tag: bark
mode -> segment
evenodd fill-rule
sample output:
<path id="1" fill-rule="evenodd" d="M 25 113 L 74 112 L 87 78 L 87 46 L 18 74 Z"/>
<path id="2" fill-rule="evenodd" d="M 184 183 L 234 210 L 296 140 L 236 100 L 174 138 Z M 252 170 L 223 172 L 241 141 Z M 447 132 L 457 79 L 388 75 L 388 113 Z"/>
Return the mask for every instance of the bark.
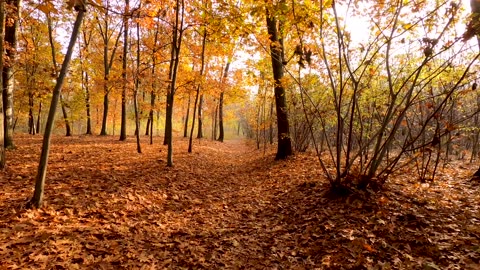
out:
<path id="1" fill-rule="evenodd" d="M 34 115 L 33 111 L 34 107 L 34 97 L 32 92 L 30 92 L 28 96 L 29 96 L 29 107 L 28 122 L 28 126 L 29 134 L 34 135 L 36 134 L 36 130 L 35 123 Z"/>
<path id="2" fill-rule="evenodd" d="M 186 139 L 188 136 L 188 126 L 189 118 L 190 108 L 191 98 L 191 94 L 189 93 L 187 105 L 187 109 L 186 114 L 184 125 L 184 135 L 183 135 Z"/>
<path id="3" fill-rule="evenodd" d="M 157 50 L 155 47 L 152 53 L 152 67 L 151 71 L 152 77 L 152 89 L 150 93 L 150 104 L 149 119 L 150 129 L 149 127 L 150 133 L 150 144 L 153 144 L 153 138 L 154 116 L 154 112 L 156 96 L 157 86 L 155 76 L 156 60 L 156 56 L 155 54 Z M 157 22 L 157 26 L 154 37 L 154 44 L 157 44 L 158 40 L 159 29 L 159 25 Z"/>
<path id="4" fill-rule="evenodd" d="M 40 134 L 41 118 L 41 116 L 43 104 L 40 100 L 39 104 L 39 108 L 38 111 L 36 127 L 36 133 L 39 134 Z"/>
<path id="5" fill-rule="evenodd" d="M 104 136 L 107 135 L 107 126 L 109 106 L 109 96 L 110 92 L 109 85 L 109 78 L 110 70 L 113 64 L 114 57 L 116 53 L 123 28 L 123 24 L 117 36 L 109 59 L 109 55 L 108 55 L 110 39 L 112 35 L 109 33 L 110 29 L 109 20 L 108 22 L 109 16 L 110 2 L 107 0 L 107 6 L 105 10 L 104 18 L 105 22 L 103 26 L 99 21 L 98 23 L 99 29 L 103 42 L 103 54 L 104 76 L 104 83 L 103 87 L 104 89 L 103 110 L 102 125 L 100 135 Z"/>
<path id="6" fill-rule="evenodd" d="M 223 115 L 223 109 L 224 93 L 225 89 L 224 88 L 220 94 L 219 105 L 219 136 L 218 141 L 223 142 L 224 140 L 224 134 Z M 222 80 L 223 81 L 223 85 L 221 86 L 225 87 L 225 81 L 228 75 L 230 63 L 230 59 L 226 64 Z"/>
<path id="7" fill-rule="evenodd" d="M 55 76 L 56 77 L 58 76 L 57 71 L 56 53 L 53 36 L 53 31 L 51 19 L 49 14 L 46 15 L 47 19 L 47 23 L 49 40 L 51 50 L 52 58 L 52 63 Z M 60 95 L 60 101 L 62 112 L 64 119 L 66 130 L 66 136 L 71 136 L 71 127 L 68 119 L 68 115 L 65 103 L 62 95 Z"/>
<path id="8" fill-rule="evenodd" d="M 176 0 L 176 11 L 175 22 L 173 32 L 173 37 L 171 54 L 170 69 L 170 86 L 167 92 L 167 99 L 166 122 L 166 134 L 165 138 L 168 139 L 167 143 L 168 147 L 167 156 L 167 166 L 172 167 L 173 165 L 173 153 L 172 122 L 173 112 L 174 98 L 176 87 L 177 74 L 179 63 L 183 32 L 184 32 L 183 26 L 184 22 L 184 0 Z M 181 4 L 181 10 L 179 9 Z"/>
<path id="9" fill-rule="evenodd" d="M 68 119 L 68 114 L 66 108 L 65 102 L 64 101 L 63 96 L 64 95 L 60 94 L 60 103 L 62 111 L 62 115 L 63 115 L 66 128 L 66 135 L 67 137 L 72 135 L 72 133 L 70 123 Z"/>
<path id="10" fill-rule="evenodd" d="M 13 21 L 13 23 L 5 24 L 4 29 L 4 41 L 5 55 L 9 62 L 4 62 L 3 69 L 3 79 L 2 83 L 3 89 L 2 94 L 4 119 L 4 144 L 5 148 L 14 148 L 13 132 L 14 112 L 13 102 L 14 98 L 13 96 L 14 86 L 14 66 L 16 58 L 16 54 L 17 40 L 19 24 L 21 0 L 6 0 L 6 3 L 11 10 L 5 10 L 6 14 L 6 20 Z"/>
<path id="11" fill-rule="evenodd" d="M 203 117 L 202 114 L 203 116 L 202 110 L 203 112 L 203 100 L 204 98 L 202 93 L 199 98 L 198 107 L 198 126 L 197 137 L 198 139 L 203 138 L 203 120 L 202 122 Z"/>
<path id="12" fill-rule="evenodd" d="M 200 111 L 199 96 L 200 98 L 200 104 L 202 101 L 202 97 L 204 96 L 200 96 L 201 85 L 200 82 L 197 86 L 197 88 L 194 105 L 193 110 L 192 125 L 189 139 L 189 143 L 188 152 L 190 153 L 192 152 L 193 144 L 193 133 L 195 129 L 195 115 L 197 103 L 199 106 L 199 132 L 199 136 L 201 132 L 200 123 L 200 115 L 201 109 Z M 205 52 L 206 44 L 207 32 L 205 28 L 203 32 L 202 43 L 201 62 L 200 73 L 200 77 L 202 77 L 204 73 L 205 69 Z"/>
<path id="13" fill-rule="evenodd" d="M 139 119 L 138 100 L 139 83 L 140 81 L 139 77 L 140 75 L 140 29 L 138 21 L 136 25 L 137 37 L 137 50 L 136 65 L 137 71 L 136 69 L 135 84 L 134 93 L 133 97 L 134 101 L 135 121 L 136 129 L 136 135 L 137 151 L 138 153 L 142 153 L 140 141 L 140 123 Z M 126 54 L 125 57 L 126 59 Z"/>
<path id="14" fill-rule="evenodd" d="M 122 69 L 122 73 L 123 85 L 122 92 L 121 115 L 121 125 L 120 136 L 119 141 L 125 141 L 127 137 L 126 133 L 127 117 L 126 105 L 127 87 L 127 64 L 128 42 L 128 18 L 127 14 L 129 13 L 129 0 L 125 0 L 125 10 L 123 20 L 124 25 L 123 28 L 123 46 Z"/>
<path id="15" fill-rule="evenodd" d="M 88 56 L 88 51 L 91 38 L 91 33 L 87 38 L 87 34 L 84 29 L 83 34 L 83 38 L 84 46 L 83 51 L 81 47 L 79 51 L 80 56 L 81 76 L 82 88 L 85 92 L 85 97 L 86 121 L 86 135 L 92 135 L 91 114 L 90 92 L 89 85 L 89 75 L 88 70 L 84 70 L 84 65 L 82 52 L 85 51 Z"/>
<path id="16" fill-rule="evenodd" d="M 4 170 L 6 162 L 5 156 L 4 137 L 4 122 L 3 99 L 0 99 L 0 170 Z M 0 51 L 3 56 L 4 50 L 4 39 L 5 17 L 5 1 L 0 0 Z M 3 57 L 0 57 L 0 70 L 3 70 L 3 63 L 4 65 Z M 0 76 L 0 86 L 3 85 L 3 76 Z"/>
<path id="17" fill-rule="evenodd" d="M 52 98 L 44 135 L 41 154 L 36 179 L 34 194 L 32 198 L 27 204 L 27 208 L 35 207 L 36 208 L 40 208 L 43 203 L 44 190 L 47 168 L 50 144 L 51 137 L 55 118 L 56 111 L 59 101 L 64 80 L 66 76 L 71 58 L 73 53 L 74 47 L 85 12 L 81 9 L 77 15 L 67 51 L 53 92 Z"/>
<path id="18" fill-rule="evenodd" d="M 268 33 L 270 37 L 270 50 L 273 74 L 275 85 L 274 91 L 277 117 L 277 127 L 278 131 L 277 138 L 278 140 L 277 151 L 275 159 L 284 159 L 293 154 L 291 140 L 289 130 L 289 122 L 287 112 L 287 107 L 284 87 L 282 84 L 283 72 L 282 54 L 283 56 L 283 46 L 279 46 L 281 42 L 277 28 L 277 22 L 276 18 L 270 15 L 268 9 L 266 18 Z"/>
<path id="19" fill-rule="evenodd" d="M 91 116 L 91 107 L 90 98 L 89 81 L 89 77 L 88 72 L 85 72 L 85 82 L 84 86 L 85 92 L 85 100 L 86 112 L 87 120 L 86 127 L 86 134 L 88 135 L 92 135 Z"/>

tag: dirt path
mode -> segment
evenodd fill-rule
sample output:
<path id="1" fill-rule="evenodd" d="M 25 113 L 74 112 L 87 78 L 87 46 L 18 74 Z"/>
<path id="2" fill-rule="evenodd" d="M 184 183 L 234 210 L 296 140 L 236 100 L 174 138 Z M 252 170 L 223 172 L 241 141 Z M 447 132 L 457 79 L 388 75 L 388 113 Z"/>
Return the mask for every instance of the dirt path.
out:
<path id="1" fill-rule="evenodd" d="M 437 266 L 446 269 L 476 269 L 480 262 L 480 244 L 478 190 L 468 185 L 461 175 L 443 175 L 446 180 L 428 189 L 394 180 L 389 189 L 368 199 L 356 196 L 331 201 L 323 196 L 328 187 L 313 155 L 299 154 L 286 162 L 273 162 L 273 153 L 254 150 L 243 141 L 212 142 L 207 140 L 195 141 L 194 153 L 186 153 L 186 140 L 176 139 L 174 156 L 175 168 L 165 167 L 166 148 L 160 145 L 160 139 L 153 145 L 143 145 L 143 154 L 136 154 L 134 140 L 119 142 L 114 137 L 54 137 L 46 190 L 46 206 L 41 210 L 24 210 L 24 205 L 33 192 L 33 183 L 41 141 L 41 137 L 17 136 L 18 149 L 8 153 L 9 167 L 1 176 L 0 209 L 0 268 L 113 269 L 346 269 L 352 268 L 413 269 Z"/>

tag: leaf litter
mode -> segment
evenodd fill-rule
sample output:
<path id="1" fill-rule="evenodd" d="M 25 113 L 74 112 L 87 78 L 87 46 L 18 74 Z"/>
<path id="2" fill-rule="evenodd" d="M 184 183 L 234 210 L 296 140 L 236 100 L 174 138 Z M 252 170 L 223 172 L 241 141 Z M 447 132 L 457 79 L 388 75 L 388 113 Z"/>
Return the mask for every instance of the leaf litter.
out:
<path id="1" fill-rule="evenodd" d="M 113 137 L 79 136 L 69 138 L 53 137 L 45 193 L 45 206 L 37 211 L 23 208 L 32 194 L 42 138 L 17 134 L 17 150 L 7 151 L 8 167 L 0 175 L 0 268 L 15 269 L 257 269 L 480 269 L 480 184 L 468 181 L 474 167 L 452 163 L 445 167 L 436 181 L 429 184 L 420 184 L 406 171 L 390 179 L 383 191 L 376 193 L 360 193 L 337 199 L 327 197 L 328 185 L 313 153 L 299 153 L 286 161 L 273 161 L 274 149 L 258 150 L 241 140 L 222 143 L 196 139 L 193 153 L 186 153 L 187 140 L 175 138 L 174 168 L 165 167 L 166 148 L 158 142 L 153 145 L 143 144 L 143 154 L 136 154 L 134 139 L 121 143 Z"/>

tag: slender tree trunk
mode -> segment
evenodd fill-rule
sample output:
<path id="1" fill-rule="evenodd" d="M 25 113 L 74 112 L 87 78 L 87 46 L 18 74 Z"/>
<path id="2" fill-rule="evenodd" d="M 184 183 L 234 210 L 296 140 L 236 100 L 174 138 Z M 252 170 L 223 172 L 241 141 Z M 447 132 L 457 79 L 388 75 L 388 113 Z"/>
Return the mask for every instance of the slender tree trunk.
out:
<path id="1" fill-rule="evenodd" d="M 0 170 L 4 170 L 6 163 L 5 155 L 4 138 L 4 116 L 3 103 L 3 99 L 0 99 Z M 3 56 L 4 48 L 4 39 L 5 17 L 5 1 L 0 0 L 0 51 Z M 3 57 L 0 57 L 0 70 L 3 70 L 4 61 Z M 0 86 L 4 85 L 3 84 L 3 76 L 0 76 Z"/>
<path id="2" fill-rule="evenodd" d="M 85 97 L 86 119 L 86 135 L 92 135 L 91 116 L 90 90 L 89 87 L 89 76 L 88 69 L 85 69 L 83 58 L 84 59 L 83 51 L 88 55 L 89 46 L 92 34 L 88 35 L 84 28 L 83 32 L 83 39 L 84 45 L 83 49 L 79 50 L 80 65 L 81 71 L 81 78 L 82 88 L 85 92 Z"/>
<path id="3" fill-rule="evenodd" d="M 203 102 L 204 98 L 202 93 L 199 98 L 198 107 L 198 126 L 197 137 L 198 139 L 203 138 L 203 120 L 202 122 L 203 115 L 202 110 L 203 112 Z"/>
<path id="4" fill-rule="evenodd" d="M 122 87 L 121 122 L 120 141 L 125 141 L 127 138 L 126 130 L 127 122 L 126 100 L 127 92 L 127 64 L 128 42 L 128 22 L 129 4 L 129 0 L 125 0 L 125 9 L 123 19 L 124 27 L 123 38 L 124 36 L 123 45 L 122 70 L 123 87 Z"/>
<path id="5" fill-rule="evenodd" d="M 272 100 L 270 103 L 270 108 L 269 131 L 269 140 L 270 144 L 273 144 L 274 142 L 274 134 L 273 119 L 274 103 Z"/>
<path id="6" fill-rule="evenodd" d="M 140 122 L 139 118 L 138 101 L 138 96 L 139 86 L 140 78 L 139 80 L 140 72 L 140 29 L 138 21 L 136 25 L 137 37 L 137 49 L 136 66 L 136 70 L 134 94 L 133 98 L 134 100 L 135 121 L 136 127 L 136 135 L 137 151 L 138 153 L 142 153 L 140 141 Z"/>
<path id="7" fill-rule="evenodd" d="M 167 144 L 168 144 L 167 159 L 167 166 L 172 167 L 173 165 L 173 135 L 172 137 L 173 127 L 172 122 L 173 114 L 174 96 L 176 88 L 177 73 L 180 59 L 180 55 L 182 40 L 183 33 L 184 15 L 184 0 L 176 0 L 176 15 L 173 33 L 173 38 L 171 55 L 170 68 L 171 74 L 170 81 L 170 88 L 167 94 L 166 131 L 166 137 L 169 137 Z M 180 4 L 181 6 L 181 12 L 180 9 Z M 168 133 L 167 131 L 168 126 Z"/>
<path id="8" fill-rule="evenodd" d="M 224 140 L 224 134 L 223 115 L 223 106 L 224 98 L 225 85 L 225 81 L 228 75 L 230 63 L 230 59 L 226 64 L 222 80 L 222 85 L 224 88 L 221 92 L 220 94 L 219 105 L 219 136 L 218 141 L 223 142 Z"/>
<path id="9" fill-rule="evenodd" d="M 218 101 L 215 105 L 215 110 L 213 110 L 212 115 L 212 138 L 210 139 L 215 140 L 217 138 L 217 134 L 218 120 L 218 108 L 219 106 Z"/>
<path id="10" fill-rule="evenodd" d="M 283 50 L 283 46 L 278 46 L 277 44 L 281 44 L 278 31 L 277 30 L 277 22 L 276 18 L 272 16 L 267 9 L 267 15 L 266 17 L 268 33 L 270 37 L 271 44 L 270 45 L 270 50 L 275 86 L 274 90 L 275 94 L 278 134 L 277 133 L 278 142 L 277 151 L 275 159 L 284 159 L 293 154 L 292 146 L 289 129 L 289 122 L 287 112 L 287 107 L 285 94 L 285 90 L 282 83 L 283 73 L 283 65 L 282 60 Z"/>
<path id="11" fill-rule="evenodd" d="M 112 35 L 109 33 L 110 27 L 108 19 L 109 17 L 110 4 L 109 0 L 106 0 L 106 5 L 104 17 L 106 23 L 102 26 L 100 22 L 98 22 L 99 29 L 103 40 L 103 49 L 104 53 L 103 57 L 104 71 L 104 86 L 103 84 L 104 92 L 103 109 L 102 126 L 101 130 L 100 135 L 104 136 L 107 135 L 107 128 L 109 105 L 109 95 L 110 91 L 109 86 L 109 78 L 110 70 L 113 64 L 114 59 L 121 35 L 123 32 L 123 23 L 117 36 L 111 53 L 109 58 L 108 54 L 109 50 L 110 39 Z"/>
<path id="12" fill-rule="evenodd" d="M 185 120 L 184 125 L 184 135 L 183 135 L 186 139 L 188 136 L 188 126 L 189 118 L 190 108 L 191 98 L 191 94 L 189 93 L 188 97 L 187 108 Z"/>
<path id="13" fill-rule="evenodd" d="M 87 118 L 86 129 L 86 134 L 88 135 L 92 135 L 91 116 L 91 109 L 90 98 L 89 81 L 89 77 L 88 72 L 85 72 L 85 85 L 84 83 L 85 91 L 85 98 L 86 114 Z"/>
<path id="14" fill-rule="evenodd" d="M 103 136 L 107 135 L 107 124 L 108 118 L 109 100 L 109 92 L 108 87 L 106 84 L 104 87 L 103 112 L 102 123 L 102 125 L 100 135 Z M 105 77 L 104 82 L 105 80 L 105 84 L 107 83 L 107 79 Z"/>
<path id="15" fill-rule="evenodd" d="M 48 33 L 49 41 L 50 45 L 52 60 L 53 70 L 56 78 L 58 76 L 57 71 L 56 52 L 53 37 L 53 29 L 50 15 L 48 13 L 46 14 Z M 62 95 L 60 95 L 60 101 L 62 112 L 64 119 L 66 130 L 66 136 L 71 136 L 71 127 L 68 119 L 68 115 L 65 103 Z"/>
<path id="16" fill-rule="evenodd" d="M 79 9 L 75 22 L 67 51 L 59 74 L 57 80 L 57 82 L 53 91 L 52 99 L 46 125 L 45 134 L 43 140 L 41 155 L 37 173 L 34 193 L 32 198 L 27 205 L 27 209 L 32 207 L 39 208 L 42 206 L 43 202 L 44 189 L 46 176 L 49 152 L 51 136 L 52 134 L 56 111 L 59 101 L 64 80 L 66 76 L 71 58 L 73 53 L 74 47 L 85 12 Z"/>
<path id="17" fill-rule="evenodd" d="M 36 133 L 39 134 L 40 134 L 41 126 L 40 127 L 41 123 L 41 116 L 43 104 L 41 100 L 39 103 L 39 107 L 38 111 L 36 127 Z"/>
<path id="18" fill-rule="evenodd" d="M 72 133 L 70 123 L 68 119 L 68 115 L 62 93 L 61 95 L 60 93 L 60 103 L 65 124 L 66 128 L 66 136 L 72 136 Z"/>
<path id="19" fill-rule="evenodd" d="M 29 134 L 34 135 L 36 134 L 36 130 L 35 123 L 34 115 L 33 111 L 34 107 L 34 97 L 32 92 L 30 92 L 28 96 L 29 96 L 29 103 L 28 126 Z"/>
<path id="20" fill-rule="evenodd" d="M 4 29 L 5 56 L 8 61 L 4 62 L 3 69 L 3 92 L 2 90 L 4 121 L 4 138 L 5 148 L 14 148 L 13 131 L 14 111 L 13 102 L 14 98 L 13 96 L 15 80 L 14 79 L 14 68 L 16 56 L 18 30 L 19 26 L 20 14 L 21 0 L 4 0 L 11 10 L 5 10 L 6 14 L 6 20 L 14 23 L 5 24 Z"/>
<path id="21" fill-rule="evenodd" d="M 152 63 L 153 63 L 151 71 L 152 77 L 152 89 L 150 93 L 150 103 L 149 120 L 150 140 L 150 144 L 153 144 L 153 130 L 154 124 L 153 126 L 154 120 L 154 113 L 156 94 L 156 79 L 155 77 L 156 59 L 155 53 L 156 49 L 152 54 Z M 154 44 L 157 44 L 158 38 L 158 26 L 155 32 Z"/>
<path id="22" fill-rule="evenodd" d="M 198 104 L 199 99 L 200 96 L 200 101 L 201 103 L 202 97 L 200 94 L 201 89 L 201 85 L 200 82 L 197 86 L 197 88 L 194 105 L 193 110 L 192 125 L 189 139 L 189 143 L 188 152 L 190 153 L 192 152 L 193 144 L 193 135 L 195 128 L 195 114 L 197 103 L 200 109 L 200 104 Z M 204 73 L 205 69 L 205 53 L 206 43 L 207 33 L 206 29 L 203 29 L 202 45 L 201 62 L 200 73 L 200 77 L 202 77 Z M 199 134 L 197 135 L 201 135 L 201 129 L 199 129 Z M 200 124 L 200 116 L 199 118 L 199 126 Z M 199 108 L 199 115 L 201 111 Z"/>

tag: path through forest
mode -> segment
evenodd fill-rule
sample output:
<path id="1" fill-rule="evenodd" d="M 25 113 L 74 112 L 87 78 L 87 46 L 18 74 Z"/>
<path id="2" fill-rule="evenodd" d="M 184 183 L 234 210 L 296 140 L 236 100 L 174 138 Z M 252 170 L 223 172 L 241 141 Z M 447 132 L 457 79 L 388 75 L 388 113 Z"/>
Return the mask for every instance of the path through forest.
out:
<path id="1" fill-rule="evenodd" d="M 328 185 L 321 172 L 314 155 L 306 153 L 298 154 L 287 161 L 273 161 L 274 152 L 255 149 L 242 140 L 229 141 L 222 143 L 196 139 L 193 154 L 186 153 L 187 140 L 175 140 L 174 168 L 165 167 L 166 150 L 159 139 L 152 145 L 143 144 L 144 154 L 137 154 L 133 138 L 126 142 L 120 142 L 113 137 L 79 136 L 71 138 L 54 137 L 46 188 L 46 207 L 40 210 L 25 210 L 24 205 L 33 192 L 33 184 L 42 138 L 18 135 L 18 149 L 8 153 L 9 165 L 0 181 L 0 267 L 12 268 L 99 269 L 225 269 L 339 269 L 343 268 L 402 269 L 476 269 L 480 264 L 479 188 L 467 181 L 469 170 L 445 169 L 436 183 L 421 186 L 413 179 L 398 177 L 381 193 L 368 195 L 360 194 L 334 200 L 324 195 Z"/>

